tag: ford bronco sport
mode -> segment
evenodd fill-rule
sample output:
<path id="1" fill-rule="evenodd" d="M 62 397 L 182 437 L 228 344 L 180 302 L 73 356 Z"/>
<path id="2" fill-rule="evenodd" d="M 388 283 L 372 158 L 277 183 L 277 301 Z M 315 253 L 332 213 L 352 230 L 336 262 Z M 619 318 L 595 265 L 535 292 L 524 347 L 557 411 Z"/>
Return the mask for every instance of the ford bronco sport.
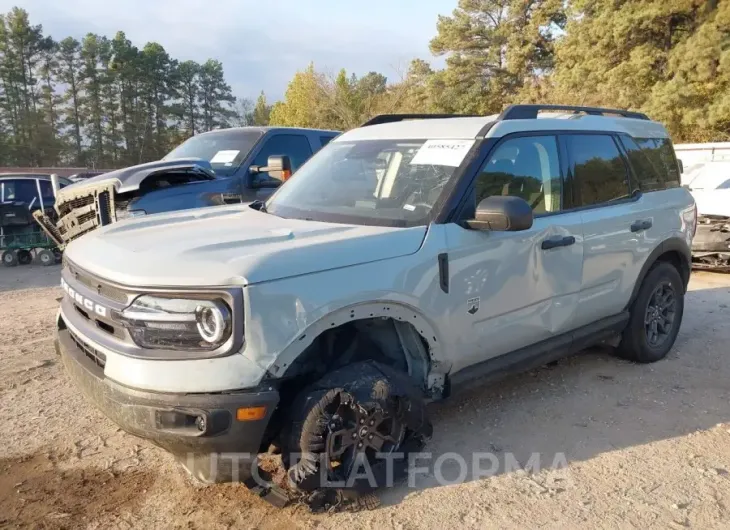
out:
<path id="1" fill-rule="evenodd" d="M 58 316 L 57 348 L 72 379 L 103 412 L 125 429 L 170 450 L 192 474 L 203 481 L 245 480 L 257 467 L 250 462 L 222 455 L 254 455 L 272 448 L 281 452 L 294 492 L 363 492 L 374 486 L 371 479 L 342 482 L 359 463 L 371 463 L 376 486 L 383 483 L 382 454 L 417 452 L 432 433 L 424 403 L 444 398 L 473 379 L 485 380 L 555 360 L 600 342 L 613 345 L 620 356 L 642 364 L 665 358 L 679 331 L 690 272 L 690 249 L 696 223 L 695 205 L 689 191 L 679 186 L 679 170 L 666 129 L 640 113 L 598 108 L 520 105 L 488 117 L 382 116 L 333 140 L 265 203 L 186 211 L 130 220 L 100 229 L 68 245 L 62 276 L 64 295 Z"/>

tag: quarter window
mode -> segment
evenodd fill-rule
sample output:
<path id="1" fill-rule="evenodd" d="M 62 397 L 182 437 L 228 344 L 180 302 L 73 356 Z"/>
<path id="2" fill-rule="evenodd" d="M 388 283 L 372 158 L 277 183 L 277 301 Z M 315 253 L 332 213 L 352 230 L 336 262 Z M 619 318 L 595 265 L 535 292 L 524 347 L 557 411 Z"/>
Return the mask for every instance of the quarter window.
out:
<path id="1" fill-rule="evenodd" d="M 629 160 L 636 178 L 635 183 L 632 179 L 632 191 L 637 190 L 643 192 L 648 192 L 665 189 L 666 187 L 666 173 L 662 170 L 661 166 L 658 167 L 652 162 L 647 154 L 647 150 L 641 148 L 631 137 L 623 136 L 621 140 L 625 147 L 628 155 Z"/>
<path id="2" fill-rule="evenodd" d="M 664 176 L 664 188 L 680 187 L 680 177 L 678 165 L 672 145 L 668 138 L 635 138 L 636 142 L 646 155 L 654 167 L 660 174 Z"/>
<path id="3" fill-rule="evenodd" d="M 616 201 L 630 197 L 627 169 L 616 144 L 613 138 L 608 135 L 565 135 L 569 153 L 574 181 L 573 200 L 575 206 L 588 206 Z"/>
<path id="4" fill-rule="evenodd" d="M 509 139 L 500 144 L 478 175 L 475 185 L 475 205 L 485 198 L 496 195 L 520 197 L 529 203 L 535 213 L 555 212 L 561 209 L 562 185 L 556 136 L 527 136 Z"/>

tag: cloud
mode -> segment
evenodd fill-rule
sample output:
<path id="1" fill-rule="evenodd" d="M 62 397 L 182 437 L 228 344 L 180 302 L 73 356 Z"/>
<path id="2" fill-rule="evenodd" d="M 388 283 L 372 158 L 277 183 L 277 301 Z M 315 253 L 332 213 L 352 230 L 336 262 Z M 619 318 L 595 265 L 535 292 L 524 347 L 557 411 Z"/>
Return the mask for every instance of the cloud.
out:
<path id="1" fill-rule="evenodd" d="M 22 5 L 29 13 L 33 24 L 43 23 L 45 33 L 59 40 L 69 35 L 79 38 L 90 32 L 111 36 L 121 29 L 138 48 L 150 41 L 158 41 L 175 59 L 203 61 L 213 57 L 223 63 L 227 79 L 237 95 L 254 98 L 263 88 L 272 100 L 282 97 L 290 77 L 313 61 L 319 69 L 334 72 L 342 68 L 360 75 L 375 69 L 393 79 L 405 71 L 410 60 L 416 57 L 429 59 L 428 42 L 434 33 L 437 15 L 449 1 L 423 0 L 369 0 L 365 2 L 344 2 L 340 0 L 314 0 L 307 2 L 292 0 L 271 0 L 267 2 L 243 0 L 130 0 L 101 2 L 94 0 L 23 0 Z M 0 11 L 7 12 L 17 0 L 0 0 Z"/>

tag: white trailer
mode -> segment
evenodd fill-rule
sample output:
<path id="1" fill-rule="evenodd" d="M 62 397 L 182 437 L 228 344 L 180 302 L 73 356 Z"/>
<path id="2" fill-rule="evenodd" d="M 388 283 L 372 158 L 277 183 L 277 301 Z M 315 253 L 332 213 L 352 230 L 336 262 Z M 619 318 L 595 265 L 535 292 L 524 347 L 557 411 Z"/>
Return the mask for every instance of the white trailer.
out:
<path id="1" fill-rule="evenodd" d="M 730 142 L 720 142 L 716 143 L 682 144 L 675 144 L 674 147 L 677 158 L 681 160 L 684 170 L 682 176 L 682 184 L 687 184 L 692 178 L 695 172 L 708 162 L 726 161 L 730 161 Z"/>

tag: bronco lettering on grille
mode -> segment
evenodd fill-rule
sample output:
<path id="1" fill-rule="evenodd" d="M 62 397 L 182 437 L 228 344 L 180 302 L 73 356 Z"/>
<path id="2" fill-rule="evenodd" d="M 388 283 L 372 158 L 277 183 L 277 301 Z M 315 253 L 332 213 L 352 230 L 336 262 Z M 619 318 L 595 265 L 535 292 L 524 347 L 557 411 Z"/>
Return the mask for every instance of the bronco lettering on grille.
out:
<path id="1" fill-rule="evenodd" d="M 67 284 L 63 278 L 61 281 L 61 286 L 67 295 L 74 301 L 82 307 L 97 314 L 98 315 L 106 318 L 109 312 L 107 308 L 83 296 Z"/>

